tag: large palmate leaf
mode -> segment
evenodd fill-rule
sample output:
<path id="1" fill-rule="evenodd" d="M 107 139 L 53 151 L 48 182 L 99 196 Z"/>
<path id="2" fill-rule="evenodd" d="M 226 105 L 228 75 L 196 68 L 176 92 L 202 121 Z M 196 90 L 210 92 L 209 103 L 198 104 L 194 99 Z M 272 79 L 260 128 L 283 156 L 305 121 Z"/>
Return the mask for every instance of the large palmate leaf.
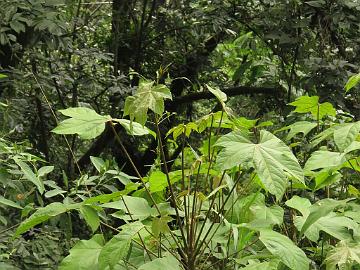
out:
<path id="1" fill-rule="evenodd" d="M 58 126 L 51 131 L 57 134 L 78 134 L 81 138 L 86 139 L 91 139 L 96 137 L 100 135 L 104 131 L 105 127 L 105 123 L 111 120 L 111 116 L 103 116 L 98 114 L 93 110 L 88 108 L 82 107 L 78 107 L 74 108 L 70 108 L 63 110 L 59 111 L 64 115 L 70 117 L 70 118 L 60 122 Z"/>
<path id="2" fill-rule="evenodd" d="M 158 258 L 156 259 L 145 264 L 144 264 L 137 269 L 142 270 L 160 270 L 169 269 L 175 270 L 179 270 L 183 269 L 181 268 L 178 260 L 172 256 L 166 256 L 168 257 Z"/>
<path id="3" fill-rule="evenodd" d="M 284 193 L 288 182 L 288 178 L 292 178 L 299 181 L 305 185 L 304 180 L 303 172 L 296 158 L 288 147 L 282 141 L 272 134 L 263 130 L 260 133 L 260 143 L 252 143 L 249 139 L 245 138 L 240 131 L 235 131 L 221 137 L 215 145 L 223 148 L 220 152 L 217 159 L 217 163 L 220 168 L 224 170 L 239 165 L 249 165 L 255 168 L 260 180 L 268 191 L 280 199 Z"/>
<path id="4" fill-rule="evenodd" d="M 98 263 L 98 258 L 101 251 L 104 245 L 105 241 L 103 235 L 95 235 L 89 240 L 82 240 L 77 243 L 70 251 L 70 255 L 64 258 L 60 265 L 58 269 L 61 270 L 90 270 L 88 269 L 96 270 L 100 270 Z"/>
<path id="5" fill-rule="evenodd" d="M 319 97 L 317 96 L 303 96 L 298 98 L 293 102 L 289 104 L 296 107 L 297 108 L 293 111 L 295 112 L 302 113 L 311 113 L 314 118 L 317 119 L 321 119 L 326 115 L 336 116 L 336 111 L 332 105 L 331 103 L 327 102 L 323 103 L 319 103 Z"/>
<path id="6" fill-rule="evenodd" d="M 124 112 L 124 116 L 129 115 L 131 121 L 135 120 L 141 124 L 144 125 L 147 119 L 147 114 L 149 109 L 155 113 L 161 115 L 164 111 L 164 99 L 173 99 L 170 91 L 165 85 L 159 84 L 154 86 L 154 81 L 141 81 L 138 87 L 136 94 L 127 98 L 125 102 Z"/>
<path id="7" fill-rule="evenodd" d="M 277 232 L 269 230 L 261 230 L 259 239 L 272 254 L 277 257 L 287 266 L 291 269 L 296 270 L 304 270 L 309 269 L 309 260 L 306 256 L 304 252 L 298 247 L 287 237 Z"/>

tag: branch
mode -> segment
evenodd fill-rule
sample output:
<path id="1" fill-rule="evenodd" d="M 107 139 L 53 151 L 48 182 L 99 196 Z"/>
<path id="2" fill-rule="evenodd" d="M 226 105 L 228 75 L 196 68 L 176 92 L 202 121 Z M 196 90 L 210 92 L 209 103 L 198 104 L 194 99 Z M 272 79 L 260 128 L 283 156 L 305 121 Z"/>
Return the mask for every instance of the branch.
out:
<path id="1" fill-rule="evenodd" d="M 281 89 L 274 88 L 268 87 L 252 87 L 242 86 L 239 86 L 235 87 L 227 88 L 223 90 L 222 91 L 228 95 L 226 96 L 233 96 L 251 94 L 259 94 L 274 95 L 278 95 L 282 93 Z M 189 103 L 205 99 L 212 99 L 216 97 L 212 94 L 213 93 L 206 91 L 201 92 L 191 93 L 184 96 L 175 97 L 173 101 L 174 104 L 178 105 L 186 103 Z"/>

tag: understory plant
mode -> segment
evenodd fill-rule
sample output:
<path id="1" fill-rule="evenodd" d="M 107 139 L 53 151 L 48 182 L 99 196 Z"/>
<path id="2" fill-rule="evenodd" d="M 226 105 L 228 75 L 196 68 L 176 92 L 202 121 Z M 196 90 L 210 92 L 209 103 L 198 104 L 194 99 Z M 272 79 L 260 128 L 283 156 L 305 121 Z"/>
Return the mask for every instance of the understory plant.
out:
<path id="1" fill-rule="evenodd" d="M 89 270 L 136 269 L 145 270 L 168 269 L 180 270 L 211 269 L 291 269 L 295 270 L 314 269 L 360 269 L 360 207 L 359 203 L 360 145 L 360 122 L 354 122 L 350 114 L 338 113 L 329 102 L 320 103 L 318 96 L 302 96 L 289 104 L 294 109 L 282 123 L 237 117 L 226 104 L 227 96 L 218 89 L 208 86 L 208 90 L 216 96 L 223 110 L 208 114 L 193 122 L 181 123 L 164 134 L 162 127 L 171 115 L 166 114 L 164 101 L 173 97 L 166 85 L 142 79 L 135 95 L 126 98 L 124 113 L 130 119 L 115 119 L 107 115 L 101 115 L 91 109 L 83 107 L 69 108 L 59 112 L 66 117 L 52 132 L 63 135 L 78 134 L 84 141 L 99 136 L 107 126 L 112 129 L 116 140 L 136 175 L 125 175 L 114 162 L 97 157 L 90 158 L 97 173 L 92 175 L 82 172 L 77 180 L 71 182 L 64 176 L 64 186 L 44 178 L 55 168 L 51 166 L 40 167 L 33 162 L 33 157 L 16 154 L 7 155 L 9 168 L 3 167 L 1 172 L 23 177 L 32 188 L 31 192 L 38 198 L 47 197 L 46 204 L 41 200 L 32 208 L 24 201 L 16 202 L 13 195 L 0 197 L 0 205 L 22 209 L 23 220 L 14 233 L 13 239 L 18 239 L 40 224 L 82 221 L 86 222 L 89 238 L 78 240 L 59 265 L 60 270 L 80 269 Z M 154 136 L 157 141 L 157 162 L 147 175 L 140 175 L 118 132 L 126 132 L 134 136 Z M 168 160 L 168 149 L 178 149 L 180 156 L 175 160 Z M 7 190 L 12 183 L 3 183 Z"/>

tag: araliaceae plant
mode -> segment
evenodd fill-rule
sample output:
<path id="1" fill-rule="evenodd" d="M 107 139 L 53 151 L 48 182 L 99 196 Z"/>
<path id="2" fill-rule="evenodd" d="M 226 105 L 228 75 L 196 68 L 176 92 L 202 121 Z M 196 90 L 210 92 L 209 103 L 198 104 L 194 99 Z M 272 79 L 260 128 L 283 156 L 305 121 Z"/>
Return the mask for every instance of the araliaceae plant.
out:
<path id="1" fill-rule="evenodd" d="M 227 97 L 220 90 L 208 87 L 222 105 L 222 111 L 203 116 L 199 120 L 174 127 L 167 134 L 163 134 L 161 126 L 164 119 L 164 99 L 171 99 L 171 93 L 167 87 L 156 82 L 143 80 L 134 96 L 128 97 L 125 104 L 124 115 L 131 119 L 117 119 L 100 115 L 91 109 L 80 107 L 60 111 L 66 118 L 52 132 L 59 134 L 77 134 L 84 139 L 91 139 L 101 134 L 107 124 L 111 126 L 118 143 L 137 175 L 129 176 L 117 170 L 110 170 L 106 162 L 98 157 L 92 157 L 92 161 L 99 174 L 95 177 L 83 176 L 77 181 L 76 191 L 71 193 L 54 186 L 47 193 L 64 196 L 63 203 L 55 202 L 38 209 L 17 228 L 14 237 L 18 237 L 29 229 L 54 217 L 77 211 L 89 226 L 94 234 L 91 239 L 79 241 L 60 265 L 60 270 L 81 269 L 136 269 L 145 270 L 168 269 L 204 270 L 209 269 L 290 269 L 297 270 L 326 268 L 331 269 L 359 269 L 360 261 L 360 220 L 358 199 L 360 192 L 357 188 L 359 182 L 360 164 L 360 122 L 353 122 L 336 116 L 336 112 L 330 103 L 319 103 L 319 97 L 302 96 L 289 105 L 294 107 L 293 116 L 302 117 L 300 121 L 275 129 L 271 122 L 262 122 L 235 116 L 226 105 Z M 158 166 L 153 168 L 148 175 L 141 175 L 123 144 L 115 125 L 121 125 L 125 131 L 134 136 L 155 136 L 158 143 Z M 166 157 L 164 141 L 164 136 L 170 136 L 181 152 L 180 157 L 171 168 Z M 99 192 L 92 187 L 104 184 L 109 174 L 121 180 L 121 187 L 108 192 Z M 17 161 L 25 176 L 32 178 L 40 194 L 45 191 L 41 178 L 32 172 L 23 161 Z M 204 139 L 204 146 L 199 148 L 192 146 L 190 138 L 195 133 L 201 133 Z M 111 230 L 114 234 L 102 233 L 105 229 Z"/>

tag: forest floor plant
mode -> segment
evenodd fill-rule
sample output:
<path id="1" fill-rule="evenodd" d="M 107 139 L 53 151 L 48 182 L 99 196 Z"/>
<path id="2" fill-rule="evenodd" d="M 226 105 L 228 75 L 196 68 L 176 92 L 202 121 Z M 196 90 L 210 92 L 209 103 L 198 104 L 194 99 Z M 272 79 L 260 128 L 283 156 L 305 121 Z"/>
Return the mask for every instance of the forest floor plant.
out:
<path id="1" fill-rule="evenodd" d="M 186 270 L 227 269 L 291 269 L 295 270 L 314 269 L 360 269 L 359 187 L 360 173 L 360 122 L 353 122 L 350 115 L 338 115 L 330 103 L 319 103 L 318 96 L 303 96 L 290 103 L 296 109 L 287 117 L 291 120 L 277 129 L 274 123 L 237 117 L 226 105 L 227 97 L 221 90 L 207 86 L 208 90 L 215 95 L 222 106 L 222 111 L 209 114 L 196 121 L 175 126 L 165 135 L 162 126 L 169 116 L 164 111 L 164 99 L 171 99 L 171 92 L 166 86 L 155 81 L 142 80 L 134 96 L 127 97 L 123 114 L 131 119 L 117 119 L 100 115 L 91 109 L 83 107 L 65 109 L 60 112 L 69 118 L 62 121 L 52 132 L 59 134 L 77 134 L 84 139 L 91 139 L 101 134 L 108 124 L 112 130 L 118 143 L 137 175 L 128 176 L 109 161 L 98 157 L 90 158 L 98 174 L 91 176 L 84 174 L 71 184 L 64 176 L 65 188 L 43 178 L 55 168 L 48 166 L 38 169 L 29 167 L 29 161 L 16 155 L 10 156 L 19 174 L 34 184 L 33 192 L 38 197 L 52 198 L 53 202 L 38 208 L 17 227 L 12 239 L 17 239 L 29 230 L 40 224 L 52 219 L 54 224 L 62 219 L 75 219 L 72 213 L 77 211 L 91 229 L 93 236 L 88 240 L 81 240 L 74 245 L 59 266 L 59 270 L 82 269 L 86 270 L 129 269 L 151 270 L 162 269 Z M 125 131 L 134 136 L 154 136 L 157 140 L 158 161 L 147 176 L 141 175 L 122 141 L 116 125 L 121 125 Z M 179 158 L 174 161 L 168 160 L 170 144 L 181 149 Z M 27 207 L 0 196 L 0 204 L 25 210 Z M 201 143 L 191 140 L 192 136 L 204 139 Z M 169 143 L 164 145 L 166 136 Z"/>

